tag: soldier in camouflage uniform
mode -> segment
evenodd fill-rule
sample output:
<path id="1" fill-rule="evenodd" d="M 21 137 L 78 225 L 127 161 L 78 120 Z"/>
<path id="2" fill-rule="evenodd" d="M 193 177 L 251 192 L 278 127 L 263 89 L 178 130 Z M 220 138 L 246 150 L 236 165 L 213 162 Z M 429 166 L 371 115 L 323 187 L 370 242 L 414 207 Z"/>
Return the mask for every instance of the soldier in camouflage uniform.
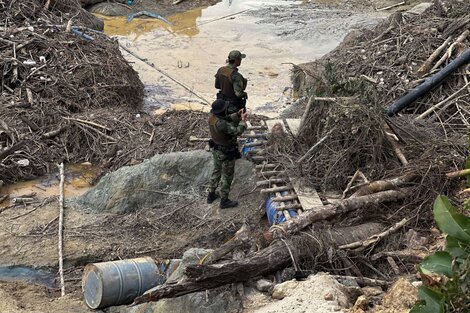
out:
<path id="1" fill-rule="evenodd" d="M 228 113 L 231 114 L 237 112 L 241 109 L 245 108 L 248 96 L 245 90 L 247 86 L 247 80 L 238 72 L 238 68 L 241 64 L 241 60 L 247 56 L 236 49 L 229 53 L 226 66 L 220 67 L 215 76 L 215 88 L 219 89 L 217 96 L 217 98 L 228 102 Z"/>
<path id="2" fill-rule="evenodd" d="M 241 135 L 247 127 L 245 121 L 247 117 L 247 113 L 242 110 L 236 113 L 228 114 L 228 103 L 219 99 L 212 104 L 212 109 L 209 118 L 209 127 L 211 136 L 211 140 L 210 144 L 213 149 L 214 168 L 209 182 L 210 186 L 207 203 L 211 203 L 217 199 L 219 195 L 216 192 L 217 187 L 220 186 L 220 208 L 222 209 L 234 207 L 238 205 L 238 201 L 233 201 L 228 198 L 234 174 L 235 161 L 241 157 L 237 142 L 237 136 Z"/>

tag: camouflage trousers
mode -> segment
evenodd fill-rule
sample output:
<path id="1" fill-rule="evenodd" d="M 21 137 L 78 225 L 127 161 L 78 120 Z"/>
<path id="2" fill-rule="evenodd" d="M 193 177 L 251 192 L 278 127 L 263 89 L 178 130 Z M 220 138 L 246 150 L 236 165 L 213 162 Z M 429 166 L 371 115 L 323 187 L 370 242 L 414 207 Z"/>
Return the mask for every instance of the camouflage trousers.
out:
<path id="1" fill-rule="evenodd" d="M 213 150 L 214 169 L 209 181 L 210 187 L 210 192 L 215 192 L 218 186 L 220 186 L 220 195 L 222 199 L 227 199 L 229 194 L 234 175 L 235 159 L 228 160 L 226 155 L 222 151 L 218 150 Z"/>

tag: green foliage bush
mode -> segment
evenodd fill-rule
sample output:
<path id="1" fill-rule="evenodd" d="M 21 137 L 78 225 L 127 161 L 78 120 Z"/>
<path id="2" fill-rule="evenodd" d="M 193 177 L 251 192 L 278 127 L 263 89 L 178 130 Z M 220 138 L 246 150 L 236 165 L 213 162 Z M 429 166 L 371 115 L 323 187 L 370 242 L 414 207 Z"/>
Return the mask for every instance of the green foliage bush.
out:
<path id="1" fill-rule="evenodd" d="M 419 288 L 418 293 L 419 300 L 409 313 L 445 313 L 449 312 L 470 313 L 470 217 L 466 216 L 458 211 L 449 201 L 446 197 L 439 195 L 435 201 L 433 211 L 436 223 L 439 228 L 446 235 L 446 246 L 444 251 L 439 251 L 429 256 L 420 264 L 419 269 L 424 284 Z"/>

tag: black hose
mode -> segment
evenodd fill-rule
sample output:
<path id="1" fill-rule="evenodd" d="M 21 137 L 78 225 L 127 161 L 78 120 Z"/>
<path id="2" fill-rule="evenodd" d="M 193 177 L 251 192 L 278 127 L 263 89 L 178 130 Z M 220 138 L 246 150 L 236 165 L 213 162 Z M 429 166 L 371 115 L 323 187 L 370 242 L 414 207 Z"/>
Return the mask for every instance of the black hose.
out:
<path id="1" fill-rule="evenodd" d="M 395 101 L 388 109 L 387 114 L 388 116 L 392 116 L 399 112 L 410 105 L 416 100 L 424 95 L 444 81 L 447 77 L 455 71 L 461 66 L 470 62 L 470 48 L 467 50 L 437 73 L 431 77 L 427 79 L 423 83 L 412 90 L 409 93 Z"/>

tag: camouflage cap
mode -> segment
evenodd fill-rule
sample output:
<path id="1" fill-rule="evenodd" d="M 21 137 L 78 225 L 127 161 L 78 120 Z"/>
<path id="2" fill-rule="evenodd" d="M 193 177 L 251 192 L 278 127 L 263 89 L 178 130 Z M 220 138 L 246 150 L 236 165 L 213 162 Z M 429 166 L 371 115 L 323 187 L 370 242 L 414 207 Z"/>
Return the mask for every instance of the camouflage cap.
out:
<path id="1" fill-rule="evenodd" d="M 228 56 L 228 59 L 231 60 L 241 59 L 246 57 L 246 54 L 242 54 L 241 52 L 237 50 L 234 50 L 230 52 Z"/>

